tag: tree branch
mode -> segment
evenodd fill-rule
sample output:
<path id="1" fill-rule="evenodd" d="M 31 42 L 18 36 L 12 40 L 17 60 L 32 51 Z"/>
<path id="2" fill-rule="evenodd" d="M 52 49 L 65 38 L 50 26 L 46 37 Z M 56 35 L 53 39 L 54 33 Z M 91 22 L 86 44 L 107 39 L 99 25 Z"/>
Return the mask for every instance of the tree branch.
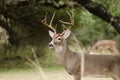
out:
<path id="1" fill-rule="evenodd" d="M 76 3 L 79 4 L 89 11 L 91 13 L 95 15 L 108 23 L 110 23 L 116 30 L 116 31 L 120 33 L 120 17 L 118 16 L 114 16 L 110 13 L 108 9 L 107 9 L 101 4 L 94 2 L 91 0 L 73 0 L 74 2 L 72 3 Z M 68 6 L 71 6 L 71 4 L 69 4 L 69 2 L 62 4 L 59 3 L 59 0 L 51 1 L 46 1 L 48 0 L 41 2 L 43 1 L 40 1 L 36 0 L 34 3 L 34 5 L 37 5 L 50 6 L 56 9 L 60 9 L 64 8 Z M 2 8 L 0 8 L 0 14 L 4 15 L 6 18 L 12 18 L 10 19 L 16 20 L 17 19 L 17 15 L 13 14 L 15 13 L 10 13 L 10 12 Z M 24 6 L 29 5 L 29 0 L 27 1 L 28 0 L 20 2 L 19 2 L 15 5 L 19 5 L 19 7 L 22 7 L 24 4 Z"/>
<path id="2" fill-rule="evenodd" d="M 91 13 L 97 16 L 108 23 L 110 23 L 116 30 L 120 35 L 120 17 L 118 16 L 114 16 L 110 13 L 108 9 L 107 9 L 102 5 L 92 1 L 93 0 L 78 0 L 76 1 L 80 4 Z"/>

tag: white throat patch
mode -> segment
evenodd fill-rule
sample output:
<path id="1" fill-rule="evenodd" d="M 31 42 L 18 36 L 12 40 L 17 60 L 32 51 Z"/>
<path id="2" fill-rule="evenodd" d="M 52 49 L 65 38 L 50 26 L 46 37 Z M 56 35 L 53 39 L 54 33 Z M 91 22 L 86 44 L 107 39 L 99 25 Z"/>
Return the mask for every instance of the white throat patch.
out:
<path id="1" fill-rule="evenodd" d="M 55 49 L 56 52 L 59 53 L 63 50 L 63 46 L 56 46 Z"/>

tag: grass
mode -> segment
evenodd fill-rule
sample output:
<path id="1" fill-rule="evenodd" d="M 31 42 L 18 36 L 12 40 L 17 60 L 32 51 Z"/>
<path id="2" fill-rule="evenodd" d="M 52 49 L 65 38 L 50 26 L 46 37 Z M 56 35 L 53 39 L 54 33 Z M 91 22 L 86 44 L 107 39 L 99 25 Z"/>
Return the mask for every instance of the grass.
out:
<path id="1" fill-rule="evenodd" d="M 11 71 L 13 70 L 6 72 L 8 71 L 2 72 L 0 72 L 0 80 L 44 80 L 43 76 L 39 73 L 39 71 L 32 69 L 30 70 L 15 70 Z M 43 69 L 44 73 L 47 78 L 47 80 L 73 80 L 73 77 L 68 74 L 65 70 L 65 69 L 61 67 L 55 68 L 50 68 L 52 67 L 48 68 L 45 68 Z M 110 78 L 83 78 L 83 80 L 113 80 Z"/>
<path id="2" fill-rule="evenodd" d="M 15 70 L 11 71 L 13 70 L 6 72 L 8 71 L 2 72 L 0 72 L 0 80 L 44 80 L 43 76 L 39 73 L 40 72 L 34 69 L 30 69 L 32 70 L 23 70 L 25 71 L 21 70 Z M 62 70 L 64 69 L 60 67 L 58 68 L 45 68 L 43 69 L 44 73 L 47 78 L 47 80 L 70 80 L 71 76 L 70 78 L 69 76 L 65 70 Z M 64 76 L 64 78 L 61 77 Z"/>

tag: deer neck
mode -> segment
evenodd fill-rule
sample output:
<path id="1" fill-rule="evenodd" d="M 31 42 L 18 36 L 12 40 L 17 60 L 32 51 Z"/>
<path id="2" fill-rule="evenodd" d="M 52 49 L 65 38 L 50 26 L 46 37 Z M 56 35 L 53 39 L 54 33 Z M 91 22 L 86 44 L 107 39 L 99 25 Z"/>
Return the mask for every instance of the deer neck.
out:
<path id="1" fill-rule="evenodd" d="M 67 42 L 65 40 L 64 42 L 60 43 L 62 44 L 56 45 L 55 49 L 57 58 L 58 58 L 61 63 L 62 61 L 63 66 L 65 63 L 64 64 L 66 57 L 68 54 L 70 50 L 69 49 L 67 45 Z"/>
<path id="2" fill-rule="evenodd" d="M 67 42 L 66 41 L 62 41 L 64 42 L 60 43 L 55 46 L 55 50 L 57 54 L 61 54 L 64 53 L 69 50 L 68 45 L 67 47 Z"/>

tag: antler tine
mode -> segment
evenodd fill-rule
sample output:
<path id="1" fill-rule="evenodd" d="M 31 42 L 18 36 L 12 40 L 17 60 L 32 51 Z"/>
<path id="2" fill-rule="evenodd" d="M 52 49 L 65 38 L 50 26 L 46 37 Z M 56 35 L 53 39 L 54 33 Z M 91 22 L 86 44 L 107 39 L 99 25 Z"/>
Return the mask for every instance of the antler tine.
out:
<path id="1" fill-rule="evenodd" d="M 46 20 L 47 18 L 47 12 L 45 16 L 45 17 L 41 22 L 46 26 L 54 31 L 55 34 L 56 32 L 56 30 L 53 26 L 52 28 L 52 24 L 55 14 L 55 12 L 54 12 L 50 22 L 50 24 L 47 24 Z"/>
<path id="2" fill-rule="evenodd" d="M 74 8 L 72 6 L 71 14 L 72 12 L 71 21 L 71 22 L 73 25 L 74 27 Z"/>
<path id="3" fill-rule="evenodd" d="M 67 25 L 74 26 L 74 12 L 72 8 L 71 14 L 67 11 L 65 12 L 69 15 L 70 19 L 70 22 L 66 22 L 61 20 L 59 20 L 60 22 Z"/>
<path id="4" fill-rule="evenodd" d="M 41 20 L 41 23 L 45 24 L 46 22 L 48 12 L 47 14 L 46 12 L 45 18 Z"/>

